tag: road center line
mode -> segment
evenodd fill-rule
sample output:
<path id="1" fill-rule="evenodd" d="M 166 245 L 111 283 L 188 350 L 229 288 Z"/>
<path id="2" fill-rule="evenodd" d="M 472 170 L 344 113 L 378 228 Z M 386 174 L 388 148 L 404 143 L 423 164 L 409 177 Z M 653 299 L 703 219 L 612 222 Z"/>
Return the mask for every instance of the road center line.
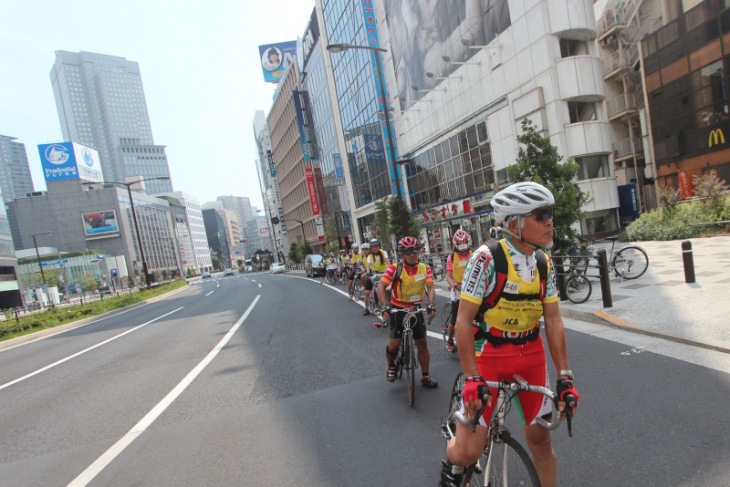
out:
<path id="1" fill-rule="evenodd" d="M 216 290 L 212 290 L 210 291 L 203 296 L 206 297 L 214 293 L 215 291 Z"/>
<path id="2" fill-rule="evenodd" d="M 157 419 L 193 381 L 218 354 L 244 322 L 258 302 L 260 295 L 257 296 L 246 311 L 223 338 L 196 367 L 191 370 L 183 380 L 179 383 L 123 437 L 103 454 L 67 486 L 69 487 L 78 487 L 85 486 L 90 482 L 121 453 Z"/>
<path id="3" fill-rule="evenodd" d="M 63 363 L 79 356 L 117 339 L 135 331 L 145 326 L 172 314 L 184 308 L 183 306 L 176 309 L 147 322 L 139 325 L 124 332 L 85 349 L 28 374 L 24 376 L 7 383 L 0 385 L 0 390 L 2 390 L 13 385 L 43 372 Z"/>

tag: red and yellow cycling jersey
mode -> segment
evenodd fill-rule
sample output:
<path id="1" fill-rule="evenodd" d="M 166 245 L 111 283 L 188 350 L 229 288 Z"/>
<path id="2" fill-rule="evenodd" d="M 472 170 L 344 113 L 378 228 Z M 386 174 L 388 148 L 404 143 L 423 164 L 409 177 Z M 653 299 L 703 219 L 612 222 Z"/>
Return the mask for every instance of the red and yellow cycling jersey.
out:
<path id="1" fill-rule="evenodd" d="M 410 307 L 423 301 L 426 290 L 426 283 L 433 283 L 433 277 L 432 270 L 422 262 L 416 266 L 412 267 L 404 265 L 397 284 L 393 287 L 391 297 L 391 304 L 400 308 Z M 386 286 L 391 286 L 397 270 L 397 264 L 391 264 L 385 271 L 380 281 Z"/>

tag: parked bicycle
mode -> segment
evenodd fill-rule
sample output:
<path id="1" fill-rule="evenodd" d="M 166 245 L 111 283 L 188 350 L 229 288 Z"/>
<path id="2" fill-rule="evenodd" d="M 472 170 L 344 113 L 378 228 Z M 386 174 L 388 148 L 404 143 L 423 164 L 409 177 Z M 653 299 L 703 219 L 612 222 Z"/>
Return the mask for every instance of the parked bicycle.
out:
<path id="1" fill-rule="evenodd" d="M 607 256 L 610 269 L 618 277 L 629 280 L 635 279 L 643 275 L 648 268 L 649 262 L 648 255 L 644 249 L 636 245 L 630 245 L 624 246 L 618 249 L 614 249 L 618 238 L 617 236 L 606 237 L 606 240 L 613 242 Z"/>
<path id="2" fill-rule="evenodd" d="M 539 478 L 528 452 L 513 436 L 505 424 L 505 418 L 511 410 L 512 400 L 517 393 L 526 391 L 540 393 L 552 400 L 557 396 L 549 389 L 542 386 L 530 385 L 519 376 L 515 376 L 514 380 L 497 382 L 487 380 L 486 385 L 499 391 L 495 411 L 488 424 L 489 432 L 488 438 L 482 454 L 476 463 L 465 468 L 462 485 L 471 487 L 524 486 L 540 487 Z M 456 435 L 456 421 L 475 429 L 486 403 L 486 396 L 482 397 L 483 407 L 478 411 L 475 419 L 465 417 L 460 411 L 461 403 L 461 392 L 464 386 L 464 377 L 461 372 L 455 380 L 450 399 L 448 416 L 442 426 L 442 432 L 448 441 Z M 555 430 L 561 423 L 561 413 L 554 407 L 551 420 L 547 421 L 537 417 L 536 422 L 546 429 Z M 565 413 L 569 435 L 572 435 L 572 409 L 575 405 L 575 399 L 571 396 L 566 396 L 567 405 Z"/>
<path id="3" fill-rule="evenodd" d="M 399 348 L 394 362 L 396 371 L 396 378 L 401 380 L 403 371 L 405 370 L 408 390 L 408 400 L 409 406 L 413 407 L 415 400 L 415 377 L 418 366 L 418 362 L 416 354 L 416 348 L 412 328 L 417 323 L 417 314 L 422 313 L 427 319 L 427 323 L 429 326 L 432 320 L 427 313 L 427 308 L 390 308 L 389 313 L 405 313 L 403 320 L 403 333 Z"/>

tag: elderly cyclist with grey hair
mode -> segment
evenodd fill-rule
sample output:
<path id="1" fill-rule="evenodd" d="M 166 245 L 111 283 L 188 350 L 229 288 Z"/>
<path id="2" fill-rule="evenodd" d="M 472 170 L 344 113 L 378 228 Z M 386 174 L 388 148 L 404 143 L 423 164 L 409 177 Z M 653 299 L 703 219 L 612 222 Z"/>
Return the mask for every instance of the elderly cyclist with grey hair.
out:
<path id="1" fill-rule="evenodd" d="M 550 249 L 553 243 L 553 195 L 546 187 L 533 182 L 523 182 L 509 186 L 495 195 L 491 202 L 496 220 L 502 222 L 502 231 L 505 237 L 496 242 L 483 245 L 471 256 L 464 273 L 455 333 L 458 344 L 459 356 L 466 381 L 462 393 L 462 407 L 466 415 L 473 418 L 482 404 L 481 398 L 486 390 L 485 381 L 497 381 L 519 375 L 529 383 L 549 387 L 546 353 L 541 340 L 539 318 L 544 317 L 545 334 L 557 375 L 558 409 L 564 411 L 566 394 L 573 394 L 577 401 L 579 396 L 573 385 L 573 372 L 569 369 L 565 328 L 560 315 L 554 270 L 549 259 L 540 248 Z M 525 392 L 517 395 L 527 444 L 543 487 L 555 487 L 557 479 L 557 460 L 553 450 L 549 431 L 536 424 L 535 419 L 549 413 L 552 407 L 540 394 Z M 487 423 L 496 404 L 494 390 L 489 390 L 490 397 L 476 428 L 457 423 L 455 437 L 448 443 L 439 485 L 448 487 L 461 485 L 464 467 L 473 464 L 481 453 L 488 437 Z"/>

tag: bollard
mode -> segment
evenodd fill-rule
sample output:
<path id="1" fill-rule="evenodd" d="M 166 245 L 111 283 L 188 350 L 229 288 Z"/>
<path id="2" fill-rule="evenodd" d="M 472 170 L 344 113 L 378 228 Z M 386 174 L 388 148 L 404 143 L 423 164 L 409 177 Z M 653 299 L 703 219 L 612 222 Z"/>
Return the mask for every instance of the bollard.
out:
<path id="1" fill-rule="evenodd" d="M 685 283 L 695 283 L 695 273 L 693 261 L 692 245 L 689 240 L 686 240 L 681 243 L 683 260 L 685 279 Z"/>
<path id="2" fill-rule="evenodd" d="M 605 249 L 601 249 L 597 252 L 597 256 L 599 265 L 599 271 L 603 304 L 604 309 L 612 307 L 612 301 L 610 281 L 610 276 L 607 257 Z"/>
<path id="3" fill-rule="evenodd" d="M 553 263 L 555 270 L 556 278 L 558 289 L 560 301 L 567 301 L 567 295 L 565 291 L 565 281 L 563 259 L 562 253 L 559 251 L 555 251 L 552 256 Z"/>

